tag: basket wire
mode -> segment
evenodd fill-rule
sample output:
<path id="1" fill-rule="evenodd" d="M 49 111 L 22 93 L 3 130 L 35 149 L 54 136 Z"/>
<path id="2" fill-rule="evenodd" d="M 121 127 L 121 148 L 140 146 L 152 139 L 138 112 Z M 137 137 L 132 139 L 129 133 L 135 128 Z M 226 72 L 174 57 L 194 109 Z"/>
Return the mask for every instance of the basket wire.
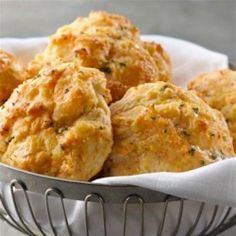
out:
<path id="1" fill-rule="evenodd" d="M 0 193 L 0 201 L 4 210 L 5 211 L 0 211 L 0 218 L 16 229 L 25 234 L 33 236 L 37 236 L 39 235 L 46 236 L 47 234 L 37 221 L 30 202 L 26 185 L 22 181 L 16 180 L 12 180 L 10 184 L 10 190 L 14 208 L 17 216 L 16 218 L 11 213 L 2 195 Z M 232 207 L 228 207 L 228 208 L 221 220 L 216 227 L 212 228 L 218 212 L 219 206 L 215 205 L 209 222 L 199 235 L 204 236 L 211 236 L 219 234 L 229 228 L 236 225 L 236 215 L 229 217 Z M 48 188 L 44 194 L 45 207 L 52 235 L 57 236 L 59 235 L 53 221 L 49 201 L 49 196 L 57 196 L 60 200 L 65 225 L 68 236 L 74 236 L 70 228 L 68 221 L 64 203 L 64 197 L 62 192 L 58 189 L 52 188 Z M 129 195 L 123 200 L 123 236 L 128 236 L 126 232 L 127 230 L 127 223 L 128 219 L 127 214 L 129 205 L 135 203 L 139 205 L 139 217 L 140 223 L 139 228 L 140 236 L 144 236 L 144 219 L 145 215 L 144 208 L 145 203 L 143 197 L 138 195 Z M 89 202 L 94 202 L 95 201 L 99 203 L 101 212 L 101 217 L 103 224 L 103 235 L 107 236 L 107 225 L 104 207 L 104 199 L 98 193 L 91 193 L 86 196 L 84 200 L 84 205 L 86 236 L 91 236 L 89 228 L 89 218 L 88 214 Z M 37 232 L 33 231 L 26 223 L 20 211 L 14 192 L 19 189 L 22 191 L 30 214 L 32 218 Z M 181 221 L 183 216 L 185 200 L 180 198 L 177 200 L 179 204 L 177 221 L 173 232 L 171 236 L 177 236 L 181 225 Z M 164 202 L 162 213 L 162 218 L 156 234 L 158 236 L 162 236 L 169 204 L 171 196 L 167 196 Z M 186 236 L 196 235 L 195 232 L 206 204 L 202 202 L 196 214 L 194 222 L 187 232 Z"/>

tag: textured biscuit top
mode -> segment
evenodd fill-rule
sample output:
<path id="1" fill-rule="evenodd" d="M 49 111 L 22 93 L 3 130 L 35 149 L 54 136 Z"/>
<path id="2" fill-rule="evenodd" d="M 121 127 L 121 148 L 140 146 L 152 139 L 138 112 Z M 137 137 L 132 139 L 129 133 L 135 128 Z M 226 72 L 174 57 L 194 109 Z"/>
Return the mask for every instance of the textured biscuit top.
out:
<path id="1" fill-rule="evenodd" d="M 0 114 L 0 154 L 2 162 L 26 170 L 47 175 L 83 180 L 88 180 L 99 172 L 111 149 L 112 139 L 110 112 L 106 102 L 110 96 L 109 92 L 106 88 L 106 81 L 104 74 L 95 69 L 84 68 L 72 63 L 65 63 L 53 67 L 45 68 L 35 77 L 24 82 L 16 88 L 7 102 L 1 107 Z"/>
<path id="2" fill-rule="evenodd" d="M 119 101 L 111 105 L 112 120 L 114 141 L 113 150 L 108 160 L 105 164 L 104 172 L 106 176 L 121 175 L 127 175 L 161 171 L 171 171 L 176 172 L 189 170 L 212 163 L 216 160 L 223 159 L 234 154 L 232 140 L 226 123 L 221 113 L 211 108 L 203 101 L 191 92 L 185 91 L 171 84 L 159 81 L 155 83 L 144 84 L 134 88 L 129 89 L 123 98 Z"/>
<path id="3" fill-rule="evenodd" d="M 198 96 L 199 96 L 212 107 L 222 112 L 225 118 L 231 132 L 233 139 L 235 152 L 236 150 L 236 71 L 228 70 L 215 71 L 217 72 L 206 73 L 196 78 L 188 84 L 188 89 L 195 91 Z"/>
<path id="4" fill-rule="evenodd" d="M 72 33 L 76 35 L 82 34 L 91 35 L 104 36 L 113 38 L 118 40 L 123 37 L 129 38 L 134 40 L 139 38 L 139 32 L 138 28 L 133 25 L 128 19 L 120 15 L 113 14 L 103 11 L 91 11 L 88 17 L 79 17 L 73 22 L 69 25 L 65 25 L 58 29 L 58 34 L 62 35 L 66 35 Z"/>
<path id="5" fill-rule="evenodd" d="M 159 71 L 160 80 L 163 81 L 168 82 L 172 76 L 172 74 L 171 61 L 169 56 L 166 51 L 165 51 L 161 45 L 154 42 L 143 42 L 143 45 L 146 50 L 147 50 L 154 60 Z"/>
<path id="6" fill-rule="evenodd" d="M 2 105 L 9 97 L 14 88 L 17 87 L 18 84 L 22 83 L 25 78 L 25 73 L 22 64 L 14 58 L 14 56 L 8 53 L 3 51 L 0 48 L 0 105 Z"/>
<path id="7" fill-rule="evenodd" d="M 136 27 L 130 23 L 130 21 L 121 16 L 111 14 L 104 12 L 93 12 L 86 18 L 79 18 L 70 24 L 59 28 L 55 34 L 51 36 L 47 47 L 45 51 L 37 56 L 28 66 L 28 72 L 31 76 L 35 74 L 46 64 L 51 64 L 55 62 L 59 59 L 64 61 L 68 61 L 75 59 L 81 66 L 96 68 L 105 73 L 108 82 L 107 86 L 111 90 L 112 100 L 119 100 L 124 94 L 129 87 L 135 86 L 141 83 L 150 82 L 154 82 L 160 80 L 169 81 L 171 77 L 171 65 L 170 60 L 167 54 L 159 44 L 151 43 L 142 43 L 139 33 Z"/>

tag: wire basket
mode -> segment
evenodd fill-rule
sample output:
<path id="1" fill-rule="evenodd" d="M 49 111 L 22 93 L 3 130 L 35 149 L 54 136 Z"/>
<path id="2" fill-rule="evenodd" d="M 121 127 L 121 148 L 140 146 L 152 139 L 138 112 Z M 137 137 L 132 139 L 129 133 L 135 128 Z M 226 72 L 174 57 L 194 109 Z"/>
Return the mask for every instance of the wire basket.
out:
<path id="1" fill-rule="evenodd" d="M 49 200 L 50 196 L 55 196 L 59 199 L 63 217 L 66 235 L 78 235 L 71 230 L 64 202 L 67 199 L 79 200 L 83 201 L 83 211 L 85 216 L 84 221 L 85 231 L 85 235 L 95 235 L 90 233 L 90 221 L 88 211 L 90 202 L 96 202 L 99 204 L 101 217 L 99 217 L 102 223 L 103 232 L 101 235 L 107 236 L 107 217 L 104 208 L 105 204 L 110 203 L 115 203 L 121 205 L 123 209 L 122 218 L 122 236 L 127 235 L 127 222 L 129 221 L 127 212 L 130 204 L 136 204 L 139 208 L 139 215 L 135 216 L 139 218 L 139 224 L 137 227 L 141 236 L 145 235 L 144 228 L 144 222 L 145 214 L 144 205 L 148 203 L 161 203 L 161 218 L 156 230 L 156 235 L 167 235 L 162 233 L 166 225 L 166 216 L 171 202 L 175 202 L 178 206 L 175 222 L 171 222 L 174 226 L 170 235 L 179 235 L 179 228 L 184 224 L 183 219 L 186 210 L 185 208 L 186 200 L 178 198 L 173 196 L 169 196 L 163 193 L 132 186 L 110 186 L 99 184 L 75 181 L 69 181 L 40 175 L 19 170 L 0 163 L 0 181 L 6 183 L 9 188 L 11 198 L 7 198 L 1 193 L 0 198 L 2 206 L 0 212 L 0 218 L 5 221 L 11 226 L 24 233 L 30 235 L 60 235 L 58 231 L 52 216 Z M 217 215 L 222 214 L 219 210 L 219 206 L 215 205 L 212 209 L 211 216 L 206 226 L 197 233 L 195 231 L 203 214 L 206 204 L 202 202 L 199 206 L 197 211 L 192 213 L 195 218 L 192 223 L 188 228 L 186 235 L 216 235 L 233 226 L 236 225 L 236 213 L 232 214 L 234 208 L 228 207 L 217 222 Z M 30 192 L 40 193 L 44 195 L 44 208 L 46 212 L 48 223 L 52 232 L 45 232 L 36 218 L 29 196 Z M 28 210 L 34 225 L 33 229 L 26 221 L 16 198 L 16 191 L 22 191 Z M 12 203 L 14 211 L 9 208 Z"/>

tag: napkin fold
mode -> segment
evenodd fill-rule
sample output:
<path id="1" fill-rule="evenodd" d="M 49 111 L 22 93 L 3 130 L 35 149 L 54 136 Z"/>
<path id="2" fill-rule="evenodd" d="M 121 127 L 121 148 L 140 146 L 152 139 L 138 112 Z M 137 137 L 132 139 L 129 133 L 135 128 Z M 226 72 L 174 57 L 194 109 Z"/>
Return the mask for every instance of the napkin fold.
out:
<path id="1" fill-rule="evenodd" d="M 172 195 L 188 199 L 200 201 L 222 205 L 227 206 L 231 206 L 236 207 L 236 158 L 232 158 L 193 170 L 185 172 L 177 173 L 170 173 L 166 172 L 145 174 L 139 175 L 119 177 L 111 177 L 99 179 L 93 182 L 99 183 L 115 185 L 134 185 L 142 187 Z"/>

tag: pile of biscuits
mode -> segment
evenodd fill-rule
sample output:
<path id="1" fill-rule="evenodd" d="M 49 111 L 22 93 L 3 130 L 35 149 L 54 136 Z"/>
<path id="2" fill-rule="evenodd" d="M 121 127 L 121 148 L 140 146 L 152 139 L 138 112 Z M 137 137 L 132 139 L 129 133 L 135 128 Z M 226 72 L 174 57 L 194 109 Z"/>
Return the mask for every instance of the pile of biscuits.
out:
<path id="1" fill-rule="evenodd" d="M 151 172 L 168 171 L 176 172 L 194 169 L 235 155 L 236 147 L 236 72 L 228 70 L 218 71 L 202 75 L 190 82 L 187 91 L 171 83 L 172 77 L 172 69 L 170 57 L 160 44 L 142 41 L 138 29 L 125 17 L 104 12 L 91 12 L 87 18 L 80 17 L 70 24 L 60 28 L 49 39 L 46 49 L 35 57 L 28 65 L 24 65 L 7 52 L 0 51 L 0 160 L 4 163 L 22 169 L 46 175 L 87 181 L 97 176 L 131 175 Z"/>

